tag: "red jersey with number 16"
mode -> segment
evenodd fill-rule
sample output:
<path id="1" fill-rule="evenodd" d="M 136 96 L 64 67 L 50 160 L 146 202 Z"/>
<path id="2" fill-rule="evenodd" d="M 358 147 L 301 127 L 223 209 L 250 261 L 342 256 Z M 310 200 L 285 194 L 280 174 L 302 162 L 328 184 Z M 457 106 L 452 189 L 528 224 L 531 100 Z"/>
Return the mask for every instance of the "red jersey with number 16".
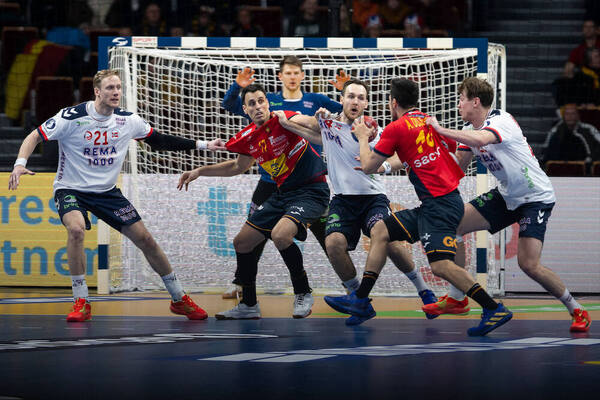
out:
<path id="1" fill-rule="evenodd" d="M 379 141 L 374 149 L 377 153 L 386 157 L 390 157 L 396 152 L 407 169 L 409 178 L 420 200 L 430 197 L 438 197 L 451 192 L 457 188 L 460 180 L 465 174 L 447 149 L 456 147 L 455 142 L 448 138 L 444 138 L 430 126 L 424 123 L 428 115 L 416 110 L 405 113 L 402 117 L 388 125 L 384 130 Z"/>

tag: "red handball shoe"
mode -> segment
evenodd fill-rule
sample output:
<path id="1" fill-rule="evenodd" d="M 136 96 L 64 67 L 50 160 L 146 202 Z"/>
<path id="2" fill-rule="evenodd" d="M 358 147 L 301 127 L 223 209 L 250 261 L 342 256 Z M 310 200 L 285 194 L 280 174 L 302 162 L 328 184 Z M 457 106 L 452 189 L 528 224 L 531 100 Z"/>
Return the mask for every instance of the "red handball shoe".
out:
<path id="1" fill-rule="evenodd" d="M 197 305 L 194 302 L 188 295 L 184 295 L 181 301 L 177 302 L 171 301 L 170 308 L 172 313 L 182 315 L 186 315 L 188 319 L 193 320 L 203 320 L 208 317 L 207 313 L 201 308 Z"/>
<path id="2" fill-rule="evenodd" d="M 440 297 L 437 302 L 429 304 L 422 306 L 422 310 L 426 313 L 432 315 L 450 314 L 461 315 L 467 315 L 471 309 L 468 306 L 468 299 L 466 296 L 462 301 L 458 301 L 452 298 L 447 295 L 443 295 L 445 296 Z"/>
<path id="3" fill-rule="evenodd" d="M 591 324 L 591 320 L 587 311 L 582 309 L 575 309 L 572 315 L 573 321 L 570 328 L 570 332 L 587 332 Z"/>
<path id="4" fill-rule="evenodd" d="M 77 298 L 74 303 L 72 311 L 68 314 L 66 318 L 67 322 L 83 322 L 91 319 L 91 305 L 86 299 L 82 298 Z"/>

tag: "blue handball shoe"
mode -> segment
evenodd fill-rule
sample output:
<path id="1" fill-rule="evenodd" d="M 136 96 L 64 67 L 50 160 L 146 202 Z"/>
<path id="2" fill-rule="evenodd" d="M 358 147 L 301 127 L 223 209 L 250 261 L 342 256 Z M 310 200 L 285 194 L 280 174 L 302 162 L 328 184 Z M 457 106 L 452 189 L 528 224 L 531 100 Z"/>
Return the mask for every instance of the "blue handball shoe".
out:
<path id="1" fill-rule="evenodd" d="M 483 336 L 506 323 L 513 317 L 513 313 L 505 307 L 502 303 L 498 303 L 498 307 L 495 310 L 483 308 L 481 316 L 481 320 L 479 325 L 468 329 L 467 332 L 469 336 Z"/>
<path id="2" fill-rule="evenodd" d="M 369 319 L 374 317 L 376 313 L 371 304 L 371 298 L 358 298 L 355 292 L 350 293 L 352 294 L 341 296 L 325 296 L 324 299 L 327 304 L 335 310 L 342 313 L 353 315 L 346 322 L 347 325 L 357 325 Z M 351 318 L 356 317 L 358 318 Z"/>
<path id="3" fill-rule="evenodd" d="M 427 289 L 419 292 L 418 293 L 424 305 L 435 303 L 437 302 L 437 299 L 435 295 L 431 290 Z M 425 313 L 427 319 L 433 319 L 438 317 L 440 315 Z"/>

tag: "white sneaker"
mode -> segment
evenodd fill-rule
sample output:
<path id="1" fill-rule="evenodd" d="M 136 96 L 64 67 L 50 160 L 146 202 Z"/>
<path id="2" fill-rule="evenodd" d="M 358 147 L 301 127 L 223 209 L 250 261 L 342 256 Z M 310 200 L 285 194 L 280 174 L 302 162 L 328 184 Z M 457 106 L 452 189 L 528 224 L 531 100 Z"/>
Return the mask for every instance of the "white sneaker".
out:
<path id="1" fill-rule="evenodd" d="M 224 293 L 223 291 L 222 298 L 225 299 L 235 299 L 239 301 L 242 297 L 242 287 L 238 285 L 234 284 L 232 284 Z"/>
<path id="2" fill-rule="evenodd" d="M 311 293 L 306 293 L 302 294 L 296 294 L 295 297 L 294 303 L 293 318 L 304 318 L 310 315 L 312 311 L 311 308 L 314 303 L 314 299 Z"/>
<path id="3" fill-rule="evenodd" d="M 258 303 L 253 306 L 248 306 L 244 303 L 240 303 L 230 310 L 215 314 L 215 318 L 218 320 L 227 320 L 250 319 L 260 319 L 261 317 L 260 309 Z"/>

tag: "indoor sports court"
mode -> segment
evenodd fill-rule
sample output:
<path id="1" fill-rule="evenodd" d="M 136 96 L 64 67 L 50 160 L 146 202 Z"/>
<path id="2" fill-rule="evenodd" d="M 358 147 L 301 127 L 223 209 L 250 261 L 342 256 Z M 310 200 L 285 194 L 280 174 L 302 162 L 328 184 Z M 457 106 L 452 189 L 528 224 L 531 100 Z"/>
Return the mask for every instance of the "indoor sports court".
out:
<path id="1" fill-rule="evenodd" d="M 259 295 L 263 318 L 259 320 L 216 321 L 213 314 L 234 306 L 236 300 L 223 300 L 220 295 L 192 294 L 193 299 L 209 313 L 209 319 L 202 321 L 189 321 L 168 311 L 169 296 L 165 292 L 92 296 L 93 316 L 92 321 L 66 324 L 65 313 L 72 301 L 70 290 L 3 290 L 0 302 L 0 399 L 99 399 L 104 398 L 187 399 L 200 398 L 223 399 L 247 395 L 264 399 L 289 398 L 339 399 L 388 398 L 434 396 L 438 398 L 491 398 L 566 399 L 576 392 L 592 397 L 600 390 L 600 334 L 593 329 L 584 334 L 569 334 L 570 317 L 557 301 L 544 297 L 510 297 L 502 300 L 515 314 L 511 321 L 484 337 L 470 338 L 465 330 L 478 322 L 479 312 L 474 306 L 467 317 L 441 316 L 433 320 L 425 319 L 417 298 L 376 297 L 373 302 L 378 316 L 356 327 L 344 326 L 345 316 L 334 312 L 317 295 L 312 315 L 305 319 L 291 319 L 292 295 Z M 600 298 L 584 296 L 581 300 L 593 320 L 600 318 Z"/>

